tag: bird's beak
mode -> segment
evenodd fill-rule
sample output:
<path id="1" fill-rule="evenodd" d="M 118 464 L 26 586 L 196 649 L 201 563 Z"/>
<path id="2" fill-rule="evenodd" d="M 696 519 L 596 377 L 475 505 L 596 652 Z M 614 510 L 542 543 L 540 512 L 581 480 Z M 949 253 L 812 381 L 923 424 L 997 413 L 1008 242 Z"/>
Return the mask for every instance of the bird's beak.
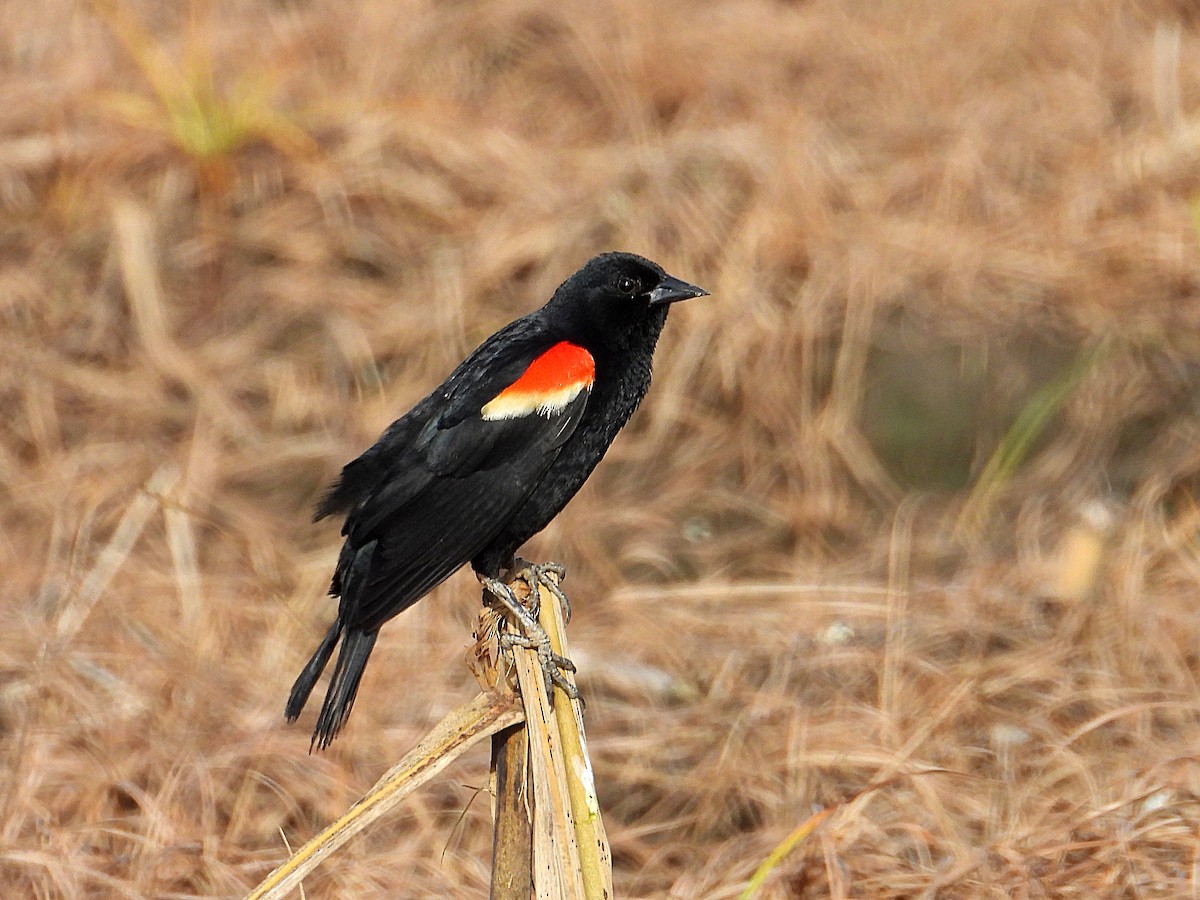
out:
<path id="1" fill-rule="evenodd" d="M 668 304 L 678 301 L 708 295 L 707 291 L 697 286 L 688 283 L 667 274 L 657 286 L 649 292 L 649 304 L 652 306 Z"/>

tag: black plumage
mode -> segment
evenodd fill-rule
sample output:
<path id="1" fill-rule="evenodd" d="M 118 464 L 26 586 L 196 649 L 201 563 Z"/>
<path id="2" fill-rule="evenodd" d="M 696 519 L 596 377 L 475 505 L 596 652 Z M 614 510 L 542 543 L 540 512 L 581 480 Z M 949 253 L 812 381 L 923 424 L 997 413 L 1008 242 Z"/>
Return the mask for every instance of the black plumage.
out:
<path id="1" fill-rule="evenodd" d="M 346 722 L 379 628 L 468 562 L 479 575 L 496 578 L 511 565 L 517 548 L 548 524 L 578 490 L 641 401 L 650 384 L 652 357 L 671 302 L 707 293 L 666 274 L 659 265 L 631 253 L 608 253 L 594 258 L 563 283 L 543 307 L 503 327 L 466 358 L 443 383 L 385 431 L 374 445 L 346 466 L 317 509 L 317 519 L 345 512 L 344 543 L 329 591 L 340 599 L 337 617 L 293 687 L 285 712 L 289 720 L 297 718 L 340 640 L 341 649 L 313 735 L 314 745 L 326 748 Z"/>

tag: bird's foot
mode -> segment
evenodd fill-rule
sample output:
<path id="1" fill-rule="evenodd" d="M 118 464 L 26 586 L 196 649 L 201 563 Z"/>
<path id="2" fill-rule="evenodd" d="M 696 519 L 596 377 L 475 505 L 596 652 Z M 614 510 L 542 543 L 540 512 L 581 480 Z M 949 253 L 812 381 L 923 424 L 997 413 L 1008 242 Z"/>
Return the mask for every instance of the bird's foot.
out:
<path id="1" fill-rule="evenodd" d="M 508 632 L 501 635 L 501 646 L 507 649 L 518 647 L 535 650 L 544 676 L 547 694 L 553 703 L 553 687 L 557 685 L 570 699 L 583 701 L 578 689 L 561 673 L 565 670 L 574 673 L 577 669 L 571 660 L 556 653 L 552 650 L 548 635 L 538 625 L 541 635 L 521 635 Z"/>
<path id="2" fill-rule="evenodd" d="M 544 676 L 547 693 L 553 703 L 553 687 L 558 686 L 571 700 L 582 700 L 579 690 L 561 673 L 565 671 L 576 672 L 576 667 L 569 659 L 554 652 L 549 636 L 530 609 L 526 608 L 516 596 L 509 585 L 495 578 L 482 577 L 480 581 L 485 590 L 494 597 L 516 618 L 523 634 L 507 632 L 500 635 L 500 646 L 505 649 L 516 647 L 535 650 Z M 542 582 L 532 582 L 531 587 L 531 597 L 536 598 L 536 584 Z"/>
<path id="3" fill-rule="evenodd" d="M 530 585 L 534 600 L 534 613 L 536 617 L 540 600 L 535 587 L 540 585 L 552 593 L 560 603 L 565 623 L 569 624 L 572 617 L 572 608 L 568 598 L 560 586 L 566 575 L 566 567 L 562 564 L 554 562 L 534 563 L 516 556 L 510 568 L 510 578 L 520 578 Z"/>

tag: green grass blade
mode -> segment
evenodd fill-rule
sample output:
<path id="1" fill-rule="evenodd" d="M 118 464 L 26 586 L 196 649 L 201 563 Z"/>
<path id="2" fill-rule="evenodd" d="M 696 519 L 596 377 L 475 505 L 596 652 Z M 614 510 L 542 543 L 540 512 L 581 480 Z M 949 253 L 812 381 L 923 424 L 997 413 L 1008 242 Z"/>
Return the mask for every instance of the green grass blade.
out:
<path id="1" fill-rule="evenodd" d="M 1108 340 L 1080 350 L 1069 366 L 1057 377 L 1037 390 L 1025 404 L 989 458 L 967 500 L 958 521 L 959 529 L 975 530 L 986 521 L 999 494 L 1026 460 L 1038 440 L 1085 377 L 1092 372 L 1109 347 Z"/>

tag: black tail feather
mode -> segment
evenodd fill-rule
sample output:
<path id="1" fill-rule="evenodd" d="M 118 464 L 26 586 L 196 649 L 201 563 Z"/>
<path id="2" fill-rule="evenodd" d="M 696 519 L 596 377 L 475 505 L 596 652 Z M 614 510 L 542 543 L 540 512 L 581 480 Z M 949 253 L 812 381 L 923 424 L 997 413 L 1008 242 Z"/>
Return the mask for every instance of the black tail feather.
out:
<path id="1" fill-rule="evenodd" d="M 369 579 L 377 541 L 371 541 L 356 549 L 348 539 L 342 550 L 330 592 L 341 595 L 338 616 L 295 682 L 285 709 L 288 720 L 293 721 L 299 716 L 340 639 L 341 645 L 337 660 L 313 734 L 310 748 L 326 749 L 344 726 L 352 708 L 361 678 L 378 634 L 378 629 L 370 630 L 347 623 L 354 623 L 362 589 Z"/>
<path id="2" fill-rule="evenodd" d="M 297 678 L 290 693 L 285 710 L 285 716 L 289 722 L 294 722 L 300 715 L 316 683 L 330 659 L 342 630 L 340 620 L 335 620 L 320 644 Z"/>
<path id="3" fill-rule="evenodd" d="M 312 746 L 322 750 L 327 748 L 343 727 L 352 709 L 362 675 L 378 635 L 378 631 L 365 631 L 351 628 L 345 631 L 335 668 L 313 733 Z"/>

